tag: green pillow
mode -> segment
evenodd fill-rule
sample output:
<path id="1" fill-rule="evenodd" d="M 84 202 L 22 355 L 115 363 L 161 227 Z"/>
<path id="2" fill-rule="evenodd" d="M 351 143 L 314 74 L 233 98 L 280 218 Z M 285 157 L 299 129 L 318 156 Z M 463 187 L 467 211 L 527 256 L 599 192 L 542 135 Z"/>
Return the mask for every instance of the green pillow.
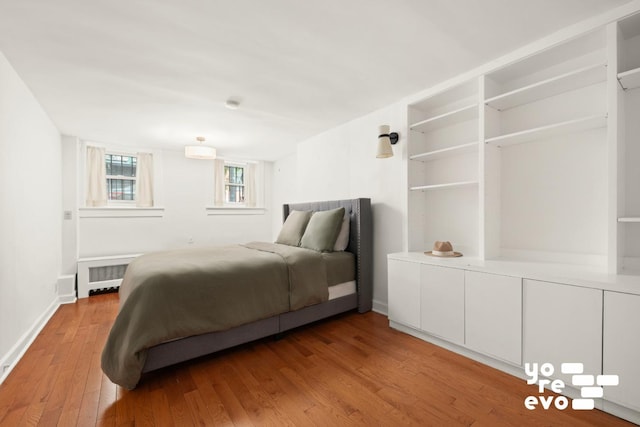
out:
<path id="1" fill-rule="evenodd" d="M 279 234 L 276 240 L 277 243 L 293 246 L 299 246 L 302 237 L 312 215 L 312 211 L 299 211 L 293 210 L 287 217 Z"/>
<path id="2" fill-rule="evenodd" d="M 301 240 L 300 246 L 305 248 L 323 252 L 328 252 L 332 251 L 341 228 L 345 209 L 342 207 L 337 209 L 326 211 L 318 211 L 313 213 Z"/>

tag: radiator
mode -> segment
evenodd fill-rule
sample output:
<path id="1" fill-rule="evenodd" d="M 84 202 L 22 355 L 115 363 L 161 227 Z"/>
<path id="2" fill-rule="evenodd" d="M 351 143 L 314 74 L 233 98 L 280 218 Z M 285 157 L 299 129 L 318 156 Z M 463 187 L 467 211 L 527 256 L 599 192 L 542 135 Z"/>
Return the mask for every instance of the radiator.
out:
<path id="1" fill-rule="evenodd" d="M 92 291 L 101 291 L 113 288 L 117 289 L 121 282 L 128 264 L 140 254 L 133 254 L 131 255 L 103 256 L 103 257 L 82 258 L 78 260 L 78 285 L 77 294 L 78 298 L 85 298 L 89 296 Z"/>

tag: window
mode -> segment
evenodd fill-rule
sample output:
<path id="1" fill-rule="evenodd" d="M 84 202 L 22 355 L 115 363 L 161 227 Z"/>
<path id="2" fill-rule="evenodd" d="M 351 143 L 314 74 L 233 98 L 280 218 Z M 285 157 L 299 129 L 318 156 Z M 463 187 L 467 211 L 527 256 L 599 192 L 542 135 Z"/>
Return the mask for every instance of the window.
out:
<path id="1" fill-rule="evenodd" d="M 136 184 L 137 162 L 137 157 L 135 156 L 105 153 L 107 189 L 107 199 L 110 201 L 134 202 L 136 199 Z"/>
<path id="2" fill-rule="evenodd" d="M 225 196 L 225 203 L 232 204 L 242 204 L 245 200 L 245 170 L 244 166 L 225 164 L 224 168 Z"/>
<path id="3" fill-rule="evenodd" d="M 207 208 L 208 215 L 229 214 L 261 214 L 265 212 L 264 205 L 263 175 L 264 171 L 262 162 L 235 160 L 235 161 L 218 158 L 214 160 L 213 177 L 213 205 Z"/>

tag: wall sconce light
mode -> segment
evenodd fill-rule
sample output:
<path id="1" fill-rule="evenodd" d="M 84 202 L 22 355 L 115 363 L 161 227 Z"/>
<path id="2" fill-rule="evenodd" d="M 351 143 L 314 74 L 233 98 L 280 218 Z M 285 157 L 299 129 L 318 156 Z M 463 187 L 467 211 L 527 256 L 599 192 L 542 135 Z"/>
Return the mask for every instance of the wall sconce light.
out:
<path id="1" fill-rule="evenodd" d="M 378 143 L 377 154 L 376 158 L 387 158 L 393 156 L 393 151 L 391 145 L 395 145 L 398 141 L 399 137 L 398 133 L 394 132 L 390 133 L 390 125 L 380 125 L 379 128 Z"/>

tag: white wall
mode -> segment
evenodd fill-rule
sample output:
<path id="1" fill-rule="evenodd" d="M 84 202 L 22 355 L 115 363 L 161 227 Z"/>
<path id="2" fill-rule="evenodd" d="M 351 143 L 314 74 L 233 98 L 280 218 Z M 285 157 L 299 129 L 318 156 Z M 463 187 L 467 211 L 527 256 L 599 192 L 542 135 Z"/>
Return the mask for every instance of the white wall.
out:
<path id="1" fill-rule="evenodd" d="M 280 230 L 283 220 L 283 212 L 282 208 L 283 204 L 294 201 L 298 201 L 297 194 L 297 169 L 296 165 L 297 157 L 296 152 L 273 163 L 272 200 L 271 200 L 273 216 L 272 217 L 273 231 L 272 240 L 275 241 Z"/>
<path id="2" fill-rule="evenodd" d="M 61 145 L 62 157 L 62 180 L 63 184 L 62 195 L 62 208 L 64 213 L 71 213 L 70 218 L 64 218 L 62 224 L 62 273 L 66 275 L 75 275 L 77 269 L 78 247 L 78 187 L 77 183 L 78 171 L 78 160 L 80 155 L 79 142 L 78 138 L 69 136 L 63 136 Z"/>
<path id="3" fill-rule="evenodd" d="M 2 185 L 0 194 L 0 378 L 4 366 L 12 363 L 21 349 L 45 314 L 56 308 L 57 300 L 55 290 L 61 266 L 61 227 L 62 217 L 61 202 L 62 196 L 61 173 L 61 140 L 59 132 L 4 56 L 0 53 L 0 178 Z"/>
<path id="4" fill-rule="evenodd" d="M 402 160 L 406 150 L 406 104 L 397 103 L 335 128 L 300 143 L 295 154 L 278 160 L 274 165 L 273 211 L 280 212 L 282 203 L 359 198 L 371 198 L 373 210 L 374 236 L 374 309 L 386 313 L 387 305 L 387 253 L 398 252 L 403 249 L 403 213 L 406 203 L 406 174 Z M 400 132 L 400 141 L 394 147 L 394 158 L 376 159 L 378 125 L 389 124 L 392 132 Z M 274 237 L 278 233 L 281 223 L 281 215 L 274 219 Z"/>
<path id="5" fill-rule="evenodd" d="M 85 257 L 130 254 L 170 249 L 188 246 L 191 239 L 194 245 L 225 245 L 259 240 L 269 242 L 272 238 L 272 215 L 270 203 L 265 213 L 258 215 L 207 215 L 204 207 L 213 205 L 213 161 L 186 159 L 183 152 L 175 151 L 163 151 L 153 157 L 161 171 L 162 181 L 159 186 L 160 207 L 164 207 L 164 218 L 80 218 L 78 235 L 79 241 L 79 257 Z M 265 166 L 265 200 L 270 200 L 271 192 L 272 164 L 267 162 Z"/>

